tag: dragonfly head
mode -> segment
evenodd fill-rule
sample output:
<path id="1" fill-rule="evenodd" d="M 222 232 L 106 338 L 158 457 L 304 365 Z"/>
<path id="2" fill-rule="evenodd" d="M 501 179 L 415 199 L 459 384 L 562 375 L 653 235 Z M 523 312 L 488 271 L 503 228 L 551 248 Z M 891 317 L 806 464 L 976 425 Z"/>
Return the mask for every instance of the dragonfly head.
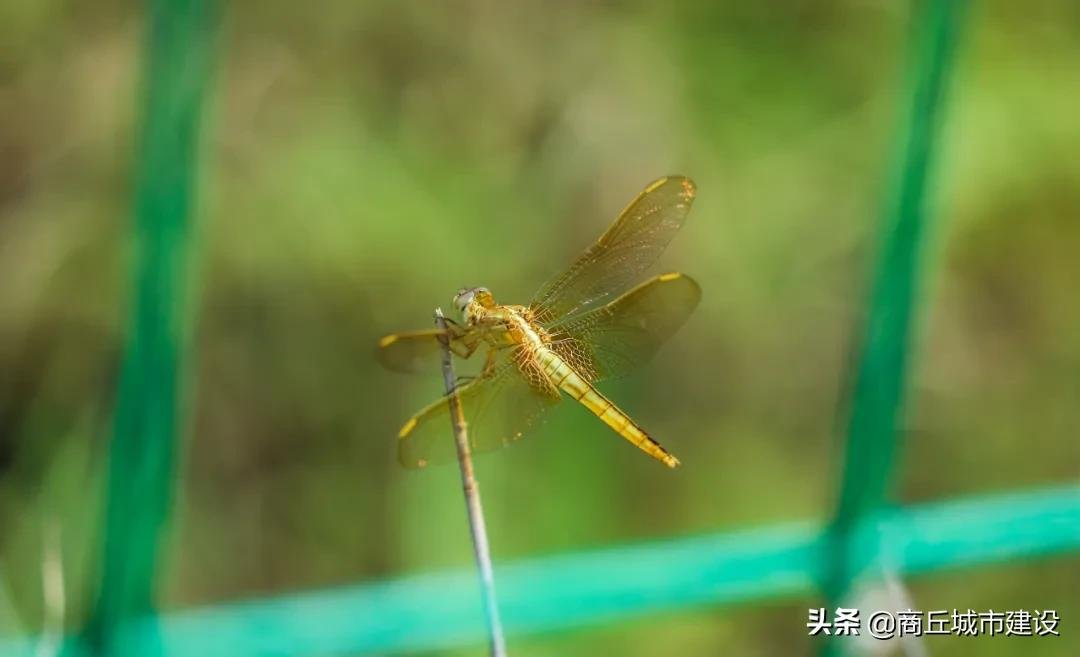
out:
<path id="1" fill-rule="evenodd" d="M 483 287 L 475 287 L 473 288 L 463 288 L 457 292 L 453 300 L 454 305 L 457 310 L 464 315 L 468 317 L 468 307 L 475 303 L 484 308 L 490 308 L 495 305 L 493 297 L 488 289 Z"/>

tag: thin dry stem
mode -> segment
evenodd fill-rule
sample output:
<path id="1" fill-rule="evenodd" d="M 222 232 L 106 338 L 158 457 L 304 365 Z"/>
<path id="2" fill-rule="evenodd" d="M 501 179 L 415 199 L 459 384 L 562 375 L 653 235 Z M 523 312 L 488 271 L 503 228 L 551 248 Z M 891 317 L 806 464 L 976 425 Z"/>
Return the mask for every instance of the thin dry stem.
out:
<path id="1" fill-rule="evenodd" d="M 445 386 L 449 401 L 452 427 L 456 445 L 474 552 L 481 581 L 481 592 L 485 614 L 490 636 L 491 653 L 492 657 L 506 657 L 506 646 L 498 608 L 493 570 L 479 487 L 475 477 L 467 431 L 467 425 L 458 395 L 451 351 L 448 339 L 444 337 L 440 339 L 443 346 L 442 368 Z M 447 327 L 447 321 L 440 308 L 435 309 L 436 327 L 445 331 Z"/>

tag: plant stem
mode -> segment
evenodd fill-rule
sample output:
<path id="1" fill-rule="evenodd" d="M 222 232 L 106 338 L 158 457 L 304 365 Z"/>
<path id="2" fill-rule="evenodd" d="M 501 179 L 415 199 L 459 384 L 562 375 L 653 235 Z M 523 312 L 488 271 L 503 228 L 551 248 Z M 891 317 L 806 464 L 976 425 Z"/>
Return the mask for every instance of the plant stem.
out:
<path id="1" fill-rule="evenodd" d="M 450 409 L 451 422 L 456 445 L 474 552 L 481 581 L 481 595 L 491 643 L 491 656 L 496 657 L 505 657 L 507 653 L 498 607 L 493 570 L 479 487 L 474 473 L 465 417 L 456 390 L 457 386 L 449 340 L 442 336 L 443 355 L 442 366 L 444 381 Z M 447 327 L 447 320 L 438 307 L 435 311 L 435 322 L 437 327 L 445 331 Z"/>

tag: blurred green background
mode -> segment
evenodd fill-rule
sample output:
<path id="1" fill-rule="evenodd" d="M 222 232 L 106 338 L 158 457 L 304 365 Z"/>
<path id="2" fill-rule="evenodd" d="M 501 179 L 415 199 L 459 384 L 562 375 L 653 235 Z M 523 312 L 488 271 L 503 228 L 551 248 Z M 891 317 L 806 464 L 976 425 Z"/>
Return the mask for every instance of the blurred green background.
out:
<path id="1" fill-rule="evenodd" d="M 502 302 L 521 303 L 601 232 L 627 200 L 658 175 L 684 172 L 700 186 L 695 210 L 656 271 L 682 269 L 703 284 L 703 305 L 641 374 L 603 388 L 685 463 L 672 473 L 631 449 L 582 410 L 566 405 L 533 439 L 477 461 L 495 561 L 828 515 L 835 500 L 845 413 L 905 95 L 912 13 L 904 3 L 821 0 L 751 6 L 747 3 L 244 2 L 224 8 L 202 138 L 181 408 L 182 444 L 173 515 L 158 589 L 166 610 L 470 565 L 472 559 L 455 467 L 406 472 L 395 464 L 394 435 L 406 417 L 441 391 L 439 377 L 405 377 L 381 371 L 371 355 L 377 337 L 393 330 L 429 327 L 431 312 L 461 286 L 488 285 Z M 145 23 L 142 7 L 112 1 L 89 5 L 41 0 L 5 3 L 0 13 L 0 634 L 35 632 L 48 625 L 40 564 L 57 555 L 62 564 L 66 627 L 77 630 L 89 612 L 99 553 L 106 452 L 130 297 L 131 215 Z M 1068 0 L 1015 3 L 993 0 L 970 7 L 942 127 L 903 431 L 899 500 L 911 502 L 1077 481 L 1080 470 L 1080 77 L 1080 6 Z M 810 654 L 805 599 L 737 608 L 717 608 L 509 641 L 513 655 Z M 961 571 L 909 584 L 915 608 L 1056 608 L 1064 619 L 1061 639 L 927 640 L 932 655 L 1078 654 L 1080 558 Z"/>

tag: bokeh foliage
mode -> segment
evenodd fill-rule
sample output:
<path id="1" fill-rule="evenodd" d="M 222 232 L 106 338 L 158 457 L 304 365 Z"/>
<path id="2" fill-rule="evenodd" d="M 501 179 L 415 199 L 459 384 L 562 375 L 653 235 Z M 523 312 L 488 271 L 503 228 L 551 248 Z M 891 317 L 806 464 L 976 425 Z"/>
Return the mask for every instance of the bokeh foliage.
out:
<path id="1" fill-rule="evenodd" d="M 502 300 L 524 300 L 541 281 L 571 259 L 646 181 L 670 171 L 693 175 L 701 192 L 690 221 L 663 262 L 701 280 L 706 296 L 695 318 L 642 374 L 605 389 L 681 457 L 686 467 L 670 474 L 628 448 L 575 408 L 563 410 L 540 436 L 478 463 L 497 559 L 825 515 L 835 498 L 839 430 L 870 278 L 877 225 L 904 86 L 902 69 L 912 16 L 901 5 L 830 1 L 751 6 L 747 3 L 532 3 L 231 3 L 226 15 L 201 169 L 195 316 L 190 329 L 177 519 L 160 587 L 166 606 L 175 607 L 467 564 L 469 553 L 454 468 L 408 474 L 394 464 L 392 438 L 403 417 L 440 390 L 436 376 L 411 380 L 379 371 L 370 355 L 374 340 L 385 331 L 429 324 L 430 310 L 462 285 L 487 284 Z M 1075 62 L 1080 55 L 1080 12 L 1068 0 L 1015 4 L 997 0 L 971 10 L 939 149 L 937 204 L 908 396 L 900 496 L 912 501 L 1066 481 L 1080 473 L 1080 307 L 1073 289 L 1080 276 L 1080 171 Z M 87 613 L 96 555 L 104 457 L 129 297 L 126 281 L 142 12 L 124 3 L 96 3 L 92 9 L 45 1 L 7 4 L 0 24 L 0 438 L 0 632 L 37 630 L 44 622 L 39 567 L 49 526 L 60 526 L 71 628 Z M 514 654 L 656 654 L 672 650 L 770 655 L 806 651 L 803 603 L 664 617 L 650 624 L 515 641 Z M 1043 564 L 966 573 L 914 585 L 913 598 L 928 607 L 1054 607 L 1075 619 L 1076 557 Z M 1046 655 L 1074 653 L 1075 637 L 1033 645 Z M 1009 642 L 983 641 L 979 654 L 1012 654 Z M 935 654 L 965 654 L 968 643 L 934 643 Z"/>

